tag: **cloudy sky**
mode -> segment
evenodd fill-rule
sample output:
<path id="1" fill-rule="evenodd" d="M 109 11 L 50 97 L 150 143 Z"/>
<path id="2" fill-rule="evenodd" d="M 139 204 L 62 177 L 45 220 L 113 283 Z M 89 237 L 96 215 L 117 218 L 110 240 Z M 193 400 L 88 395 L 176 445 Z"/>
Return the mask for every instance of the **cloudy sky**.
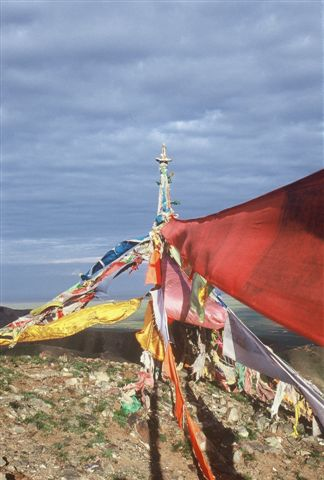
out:
<path id="1" fill-rule="evenodd" d="M 91 1 L 8 1 L 2 0 L 2 229 L 2 284 L 1 303 L 49 299 L 77 281 L 77 275 L 109 248 L 123 239 L 147 233 L 154 218 L 157 202 L 157 165 L 154 159 L 160 152 L 162 143 L 166 142 L 175 174 L 172 189 L 173 198 L 182 201 L 177 210 L 183 219 L 203 216 L 237 204 L 309 174 L 322 167 L 322 9 L 320 1 L 215 1 L 211 2 Z M 119 286 L 126 294 L 137 293 L 137 282 Z"/>

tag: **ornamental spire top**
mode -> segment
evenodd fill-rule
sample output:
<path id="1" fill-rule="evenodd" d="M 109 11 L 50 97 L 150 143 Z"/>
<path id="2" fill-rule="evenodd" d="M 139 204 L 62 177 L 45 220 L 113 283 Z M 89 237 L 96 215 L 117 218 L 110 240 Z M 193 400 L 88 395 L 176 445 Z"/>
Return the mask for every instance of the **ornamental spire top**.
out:
<path id="1" fill-rule="evenodd" d="M 166 145 L 164 144 L 162 144 L 162 150 L 160 156 L 156 158 L 156 161 L 160 163 L 161 164 L 163 163 L 168 164 L 172 159 L 167 157 L 166 149 Z"/>

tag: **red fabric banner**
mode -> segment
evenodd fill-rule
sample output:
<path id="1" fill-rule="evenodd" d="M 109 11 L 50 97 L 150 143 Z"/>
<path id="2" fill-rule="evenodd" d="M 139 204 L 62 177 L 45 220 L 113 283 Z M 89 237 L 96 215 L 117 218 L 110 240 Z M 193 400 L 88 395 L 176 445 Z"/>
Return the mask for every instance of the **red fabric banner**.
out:
<path id="1" fill-rule="evenodd" d="M 163 227 L 162 233 L 166 240 L 180 251 L 181 256 L 191 264 L 194 270 L 206 278 L 209 282 L 278 323 L 310 339 L 319 344 L 324 345 L 323 297 L 324 235 L 323 229 L 324 211 L 324 169 L 298 181 L 240 205 L 206 217 L 186 221 L 172 220 Z"/>

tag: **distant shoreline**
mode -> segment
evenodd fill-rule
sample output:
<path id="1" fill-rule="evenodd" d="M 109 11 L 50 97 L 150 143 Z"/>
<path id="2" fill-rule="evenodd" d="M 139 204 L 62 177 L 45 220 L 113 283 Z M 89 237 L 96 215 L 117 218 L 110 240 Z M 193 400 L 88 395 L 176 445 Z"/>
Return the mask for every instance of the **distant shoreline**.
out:
<path id="1" fill-rule="evenodd" d="M 265 343 L 278 351 L 313 344 L 311 341 L 295 333 L 288 330 L 244 305 L 235 299 L 223 293 L 223 298 L 226 303 L 251 330 Z M 141 306 L 132 316 L 125 320 L 116 324 L 109 326 L 102 325 L 94 328 L 107 329 L 122 329 L 137 330 L 142 328 L 146 304 L 145 300 Z M 30 310 L 48 302 L 39 300 L 38 301 L 22 302 L 24 301 L 10 302 L 3 306 L 16 311 Z M 106 302 L 111 301 L 116 301 L 125 300 L 126 296 L 119 295 L 113 299 L 106 300 Z M 102 300 L 97 303 L 105 303 Z"/>
<path id="2" fill-rule="evenodd" d="M 288 331 L 233 299 L 224 298 L 227 303 L 238 315 L 241 319 L 260 339 L 264 343 L 269 346 L 277 353 L 307 378 L 311 379 L 320 389 L 324 391 L 324 383 L 322 379 L 322 367 L 324 367 L 324 349 L 314 345 L 308 340 L 292 332 Z M 93 327 L 74 336 L 55 341 L 40 342 L 44 345 L 57 345 L 66 348 L 76 348 L 93 355 L 92 344 L 107 344 L 108 351 L 114 351 L 114 355 L 118 355 L 118 348 L 125 344 L 124 350 L 134 351 L 134 360 L 136 351 L 134 337 L 134 332 L 142 329 L 146 304 L 145 300 L 141 306 L 131 317 L 112 325 L 101 325 Z M 13 304 L 7 304 L 26 308 L 14 309 L 7 306 L 0 306 L 0 326 L 4 326 L 4 322 L 12 321 L 28 312 L 31 307 L 39 306 L 40 302 L 32 303 L 17 302 Z M 34 351 L 42 348 L 40 344 L 27 347 Z M 16 347 L 15 352 L 24 351 L 24 344 L 20 344 L 20 348 Z"/>

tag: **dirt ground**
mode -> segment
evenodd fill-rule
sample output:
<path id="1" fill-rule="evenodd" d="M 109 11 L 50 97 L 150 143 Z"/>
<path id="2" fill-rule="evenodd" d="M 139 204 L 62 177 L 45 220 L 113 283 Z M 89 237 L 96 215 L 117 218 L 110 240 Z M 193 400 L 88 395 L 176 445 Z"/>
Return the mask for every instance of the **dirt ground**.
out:
<path id="1" fill-rule="evenodd" d="M 134 363 L 113 361 L 101 358 L 87 358 L 76 356 L 61 348 L 52 347 L 36 355 L 1 355 L 0 366 L 0 480 L 145 480 L 193 480 L 202 477 L 185 434 L 178 427 L 173 415 L 172 390 L 167 382 L 158 381 L 150 396 L 150 409 L 143 407 L 134 413 L 126 414 L 120 406 L 124 386 L 136 380 L 140 366 Z M 281 409 L 279 419 L 271 422 L 267 406 L 241 394 L 228 394 L 211 382 L 193 382 L 187 372 L 181 370 L 180 378 L 189 409 L 206 437 L 205 451 L 216 478 L 220 480 L 239 479 L 318 480 L 324 477 L 324 439 L 311 437 L 311 424 L 301 422 L 299 438 L 292 437 L 293 413 Z"/>

